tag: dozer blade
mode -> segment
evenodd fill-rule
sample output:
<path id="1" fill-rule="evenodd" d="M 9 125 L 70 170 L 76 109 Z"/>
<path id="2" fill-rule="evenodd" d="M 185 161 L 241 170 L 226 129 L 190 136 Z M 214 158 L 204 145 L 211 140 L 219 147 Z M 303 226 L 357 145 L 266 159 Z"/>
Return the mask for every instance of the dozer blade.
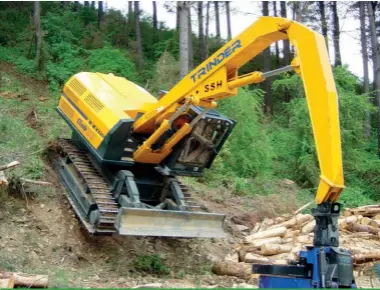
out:
<path id="1" fill-rule="evenodd" d="M 221 238 L 226 236 L 223 230 L 223 222 L 225 218 L 225 215 L 212 213 L 194 212 L 176 211 L 152 209 L 128 208 L 119 208 L 118 221 L 116 227 L 120 235 L 175 237 L 183 237 L 190 238 L 194 237 L 201 238 Z"/>

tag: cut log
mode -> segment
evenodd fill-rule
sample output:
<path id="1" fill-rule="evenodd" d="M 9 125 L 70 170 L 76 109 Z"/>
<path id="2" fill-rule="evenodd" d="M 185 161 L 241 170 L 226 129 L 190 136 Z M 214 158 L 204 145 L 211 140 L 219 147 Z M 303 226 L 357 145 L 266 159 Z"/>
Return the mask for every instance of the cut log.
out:
<path id="1" fill-rule="evenodd" d="M 224 260 L 226 261 L 239 262 L 239 253 L 237 252 L 233 252 L 228 254 L 227 254 Z"/>
<path id="2" fill-rule="evenodd" d="M 360 224 L 367 225 L 369 225 L 372 220 L 371 219 L 367 217 L 363 217 L 360 221 Z"/>
<path id="3" fill-rule="evenodd" d="M 277 265 L 288 265 L 288 260 L 286 259 L 282 259 L 274 261 L 274 264 Z"/>
<path id="4" fill-rule="evenodd" d="M 248 243 L 253 242 L 251 241 L 261 239 L 273 237 L 280 236 L 282 237 L 285 233 L 286 232 L 286 228 L 284 227 L 277 227 L 279 228 L 270 229 L 250 235 L 245 238 L 245 242 Z"/>
<path id="5" fill-rule="evenodd" d="M 283 237 L 284 239 L 287 238 L 294 238 L 300 234 L 300 230 L 291 230 L 289 228 Z"/>
<path id="6" fill-rule="evenodd" d="M 12 275 L 14 279 L 14 285 L 17 286 L 21 286 L 31 288 L 47 288 L 48 286 L 48 276 L 46 275 L 37 275 L 20 273 L 0 272 L 0 278 L 3 279 L 9 279 Z"/>
<path id="7" fill-rule="evenodd" d="M 5 165 L 0 166 L 0 171 L 6 170 L 14 167 L 20 165 L 20 162 L 16 161 L 14 161 L 10 163 Z"/>
<path id="8" fill-rule="evenodd" d="M 371 208 L 355 209 L 351 209 L 352 212 L 356 215 L 362 215 L 366 217 L 372 217 L 379 213 L 380 213 L 380 207 L 376 207 L 378 208 Z"/>
<path id="9" fill-rule="evenodd" d="M 282 242 L 282 238 L 280 237 L 270 237 L 272 238 L 268 238 L 259 240 L 255 240 L 250 243 L 250 246 L 255 247 L 260 247 L 265 244 L 270 243 L 281 244 Z"/>
<path id="10" fill-rule="evenodd" d="M 379 228 L 380 226 L 380 220 L 371 220 L 370 224 L 369 225 L 375 228 Z"/>
<path id="11" fill-rule="evenodd" d="M 291 253 L 299 253 L 302 249 L 302 245 L 300 246 L 295 246 L 291 249 Z"/>
<path id="12" fill-rule="evenodd" d="M 348 223 L 352 222 L 356 222 L 358 219 L 358 217 L 354 215 L 353 215 L 346 217 L 342 219 L 340 219 L 338 220 L 338 224 L 341 229 L 346 229 Z"/>
<path id="13" fill-rule="evenodd" d="M 293 243 L 294 239 L 292 238 L 283 238 L 282 240 L 282 244 L 284 244 Z"/>
<path id="14" fill-rule="evenodd" d="M 262 256 L 260 255 L 255 254 L 251 253 L 247 253 L 244 259 L 245 262 L 248 263 L 257 263 L 268 264 L 270 261 L 270 259 Z"/>
<path id="15" fill-rule="evenodd" d="M 274 225 L 268 228 L 269 229 L 277 228 L 278 227 L 282 227 L 291 228 L 295 226 L 299 226 L 306 222 L 311 220 L 313 217 L 309 214 L 298 214 L 297 216 L 289 220 L 277 225 Z"/>
<path id="16" fill-rule="evenodd" d="M 295 211 L 293 214 L 296 215 L 300 213 L 305 209 L 307 208 L 315 202 L 313 201 L 310 202 L 304 205 Z"/>
<path id="17" fill-rule="evenodd" d="M 375 253 L 362 254 L 358 254 L 353 256 L 353 260 L 355 264 L 360 264 L 375 261 L 379 261 L 380 259 L 380 252 L 373 252 Z"/>
<path id="18" fill-rule="evenodd" d="M 214 264 L 212 268 L 213 273 L 220 275 L 233 276 L 243 278 L 249 278 L 251 274 L 252 270 L 251 269 L 251 265 L 243 262 L 239 263 L 237 263 L 229 261 L 221 261 L 214 263 Z"/>
<path id="19" fill-rule="evenodd" d="M 375 220 L 380 220 L 380 213 L 376 214 L 373 218 Z"/>
<path id="20" fill-rule="evenodd" d="M 357 207 L 353 210 L 357 209 L 355 210 L 358 210 L 372 208 L 380 208 L 380 205 L 379 204 L 376 204 L 372 205 L 366 205 Z"/>
<path id="21" fill-rule="evenodd" d="M 345 217 L 352 216 L 353 214 L 350 210 L 346 209 L 345 209 L 343 213 L 344 218 Z"/>
<path id="22" fill-rule="evenodd" d="M 256 232 L 261 232 L 267 230 L 267 229 L 275 224 L 274 220 L 268 218 L 264 218 L 264 219 L 261 223 L 259 230 Z"/>
<path id="23" fill-rule="evenodd" d="M 260 229 L 261 225 L 261 223 L 259 222 L 257 222 L 254 227 L 252 231 L 251 230 L 251 234 L 257 233 Z"/>
<path id="24" fill-rule="evenodd" d="M 245 257 L 247 253 L 255 253 L 259 254 L 260 252 L 260 247 L 248 246 L 242 246 L 240 250 L 238 251 L 239 257 L 239 262 L 244 262 Z"/>
<path id="25" fill-rule="evenodd" d="M 0 289 L 8 288 L 9 289 L 13 289 L 15 285 L 14 286 L 15 278 L 14 280 L 14 275 L 10 275 L 10 277 L 8 278 L 0 279 Z"/>
<path id="26" fill-rule="evenodd" d="M 267 226 L 271 226 L 275 224 L 275 221 L 272 219 L 266 218 L 265 217 L 262 223 L 262 224 Z"/>
<path id="27" fill-rule="evenodd" d="M 28 183 L 36 185 L 45 186 L 50 186 L 53 184 L 50 182 L 40 181 L 34 180 L 23 178 L 20 179 L 20 180 L 25 183 Z"/>
<path id="28" fill-rule="evenodd" d="M 315 220 L 311 220 L 313 221 L 309 221 L 305 226 L 303 226 L 301 231 L 303 234 L 307 234 L 308 233 L 313 232 L 316 224 L 316 221 Z"/>
<path id="29" fill-rule="evenodd" d="M 347 248 L 353 255 L 357 255 L 359 254 L 363 255 L 371 253 L 372 251 L 367 249 L 363 249 L 362 247 L 351 246 Z"/>
<path id="30" fill-rule="evenodd" d="M 275 223 L 275 224 L 279 224 L 285 222 L 286 219 L 283 217 L 278 217 L 274 219 Z"/>
<path id="31" fill-rule="evenodd" d="M 346 229 L 352 232 L 365 232 L 372 233 L 377 235 L 380 231 L 380 229 L 371 227 L 371 226 L 360 224 L 352 222 L 350 223 L 348 223 Z"/>
<path id="32" fill-rule="evenodd" d="M 307 235 L 304 235 L 296 237 L 296 242 L 299 243 L 306 244 L 310 244 L 312 241 L 311 237 Z"/>
<path id="33" fill-rule="evenodd" d="M 261 254 L 265 256 L 270 256 L 282 253 L 289 253 L 292 249 L 292 245 L 271 244 L 270 244 L 265 244 L 261 246 Z"/>

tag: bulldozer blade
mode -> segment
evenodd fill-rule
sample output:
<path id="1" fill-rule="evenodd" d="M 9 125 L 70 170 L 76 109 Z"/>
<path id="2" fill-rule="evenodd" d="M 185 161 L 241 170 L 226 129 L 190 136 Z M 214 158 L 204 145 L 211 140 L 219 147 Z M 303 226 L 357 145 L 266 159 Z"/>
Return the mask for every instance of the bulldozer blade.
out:
<path id="1" fill-rule="evenodd" d="M 226 215 L 221 214 L 197 212 L 177 211 L 151 209 L 131 208 L 126 208 L 124 207 L 119 209 L 119 215 L 116 227 L 120 235 L 174 237 L 183 237 L 190 238 L 194 237 L 199 238 L 218 238 L 227 237 L 223 230 L 223 223 Z"/>

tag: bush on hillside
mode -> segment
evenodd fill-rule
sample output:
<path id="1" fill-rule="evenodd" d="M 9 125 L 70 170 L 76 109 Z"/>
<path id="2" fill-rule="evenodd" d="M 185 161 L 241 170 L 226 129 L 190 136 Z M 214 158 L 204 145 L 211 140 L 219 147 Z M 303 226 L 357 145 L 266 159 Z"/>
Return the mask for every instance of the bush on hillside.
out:
<path id="1" fill-rule="evenodd" d="M 118 76 L 124 77 L 131 81 L 137 81 L 137 73 L 136 68 L 134 63 L 128 59 L 126 54 L 119 50 L 108 46 L 101 49 L 91 50 L 88 59 L 88 70 L 94 72 L 108 73 L 112 73 Z"/>

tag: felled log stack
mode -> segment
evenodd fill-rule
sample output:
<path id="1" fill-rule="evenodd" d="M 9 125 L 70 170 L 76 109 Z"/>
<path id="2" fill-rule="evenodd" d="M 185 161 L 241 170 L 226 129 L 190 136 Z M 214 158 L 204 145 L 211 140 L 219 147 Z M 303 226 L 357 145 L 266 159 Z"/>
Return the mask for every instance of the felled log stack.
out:
<path id="1" fill-rule="evenodd" d="M 241 277 L 245 275 L 247 267 L 251 269 L 251 263 L 270 264 L 289 264 L 294 261 L 298 261 L 298 255 L 301 250 L 305 250 L 307 246 L 311 246 L 313 242 L 315 223 L 314 218 L 309 214 L 304 214 L 298 213 L 294 215 L 285 215 L 272 219 L 265 219 L 261 222 L 257 223 L 249 234 L 237 244 L 233 248 L 231 252 L 226 256 L 224 261 L 219 262 L 215 264 L 213 269 L 216 274 L 237 276 Z M 371 205 L 357 208 L 346 209 L 338 221 L 340 229 L 340 245 L 341 247 L 352 251 L 355 266 L 379 260 L 380 262 L 380 206 Z"/>
<path id="2" fill-rule="evenodd" d="M 48 276 L 46 275 L 38 275 L 19 273 L 4 272 L 0 272 L 0 289 L 3 288 L 15 288 L 13 287 L 21 288 L 19 287 L 28 288 L 47 288 L 48 286 Z"/>

